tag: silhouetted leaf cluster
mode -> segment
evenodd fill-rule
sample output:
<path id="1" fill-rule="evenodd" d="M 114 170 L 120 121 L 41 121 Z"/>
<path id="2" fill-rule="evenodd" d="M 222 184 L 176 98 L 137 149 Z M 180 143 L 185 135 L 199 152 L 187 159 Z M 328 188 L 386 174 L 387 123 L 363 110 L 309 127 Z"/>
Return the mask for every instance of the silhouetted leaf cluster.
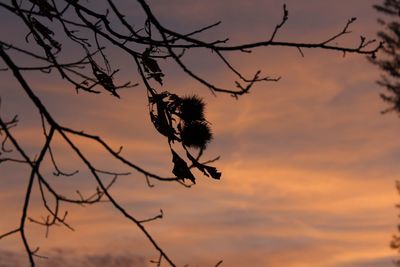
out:
<path id="1" fill-rule="evenodd" d="M 378 83 L 379 84 L 387 89 L 388 93 L 382 93 L 381 96 L 384 101 L 388 102 L 391 106 L 383 111 L 383 113 L 394 111 L 400 114 L 400 24 L 399 20 L 400 14 L 400 0 L 386 0 L 380 5 L 374 5 L 375 9 L 394 20 L 388 22 L 383 19 L 379 19 L 378 21 L 385 29 L 377 34 L 385 43 L 383 50 L 384 56 L 379 59 L 372 59 L 371 61 L 382 69 L 385 74 Z"/>
<path id="2" fill-rule="evenodd" d="M 192 162 L 192 166 L 198 169 L 206 175 L 218 180 L 221 175 L 215 167 L 208 166 L 201 163 L 189 153 L 188 147 L 198 149 L 202 152 L 205 148 L 212 138 L 211 130 L 204 114 L 205 104 L 202 99 L 195 95 L 182 97 L 168 92 L 164 92 L 159 94 L 154 94 L 149 100 L 152 107 L 150 113 L 151 119 L 156 129 L 162 134 L 168 138 L 168 142 L 170 146 L 174 165 L 173 172 L 179 179 L 189 179 L 194 183 L 195 179 L 189 168 L 187 163 L 172 149 L 172 143 L 176 142 L 180 142 L 186 152 L 186 155 L 189 161 Z"/>

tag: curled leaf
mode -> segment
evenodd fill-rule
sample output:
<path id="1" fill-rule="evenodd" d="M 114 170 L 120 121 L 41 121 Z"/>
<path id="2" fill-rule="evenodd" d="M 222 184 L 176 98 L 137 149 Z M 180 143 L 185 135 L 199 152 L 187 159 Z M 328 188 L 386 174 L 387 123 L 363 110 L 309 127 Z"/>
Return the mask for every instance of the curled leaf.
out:
<path id="1" fill-rule="evenodd" d="M 221 177 L 222 173 L 218 171 L 216 167 L 206 165 L 201 163 L 195 158 L 187 151 L 186 155 L 191 161 L 194 167 L 195 167 L 202 172 L 203 172 L 204 175 L 209 177 L 210 176 L 215 179 L 219 180 Z"/>
<path id="2" fill-rule="evenodd" d="M 112 93 L 111 94 L 119 98 L 121 98 L 120 97 L 116 91 L 117 89 L 113 82 L 112 75 L 110 75 L 101 70 L 93 60 L 89 58 L 92 68 L 93 73 L 96 78 L 101 86 L 108 91 Z"/>
<path id="3" fill-rule="evenodd" d="M 51 20 L 54 15 L 52 13 L 56 12 L 56 9 L 45 0 L 29 0 L 31 3 L 38 6 L 40 11 L 38 12 L 41 14 L 45 16 Z"/>
<path id="4" fill-rule="evenodd" d="M 156 129 L 170 140 L 175 140 L 175 131 L 172 125 L 172 120 L 171 113 L 169 109 L 169 103 L 163 100 L 170 95 L 162 93 L 150 98 L 151 104 L 155 105 L 155 110 L 153 109 L 150 113 L 151 119 Z"/>
<path id="5" fill-rule="evenodd" d="M 191 172 L 186 162 L 172 149 L 171 150 L 173 157 L 172 162 L 173 160 L 174 166 L 174 167 L 172 171 L 175 176 L 180 179 L 185 180 L 183 179 L 188 179 L 193 183 L 195 183 L 195 178 Z"/>
<path id="6" fill-rule="evenodd" d="M 147 48 L 142 54 L 141 58 L 144 69 L 144 71 L 148 74 L 149 74 L 148 78 L 152 78 L 162 85 L 163 84 L 162 77 L 164 77 L 164 75 L 156 60 L 150 57 L 151 48 Z"/>
<path id="7" fill-rule="evenodd" d="M 219 180 L 221 177 L 222 173 L 217 170 L 218 169 L 212 166 L 203 165 L 204 167 L 212 178 Z"/>

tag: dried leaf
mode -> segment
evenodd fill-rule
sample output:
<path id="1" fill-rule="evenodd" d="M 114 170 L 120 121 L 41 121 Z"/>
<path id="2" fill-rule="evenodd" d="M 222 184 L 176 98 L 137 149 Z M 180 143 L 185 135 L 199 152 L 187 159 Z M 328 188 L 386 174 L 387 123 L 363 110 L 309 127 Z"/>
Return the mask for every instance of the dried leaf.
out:
<path id="1" fill-rule="evenodd" d="M 101 86 L 108 91 L 112 93 L 111 94 L 119 98 L 121 98 L 120 97 L 116 91 L 117 89 L 113 82 L 112 76 L 105 73 L 105 72 L 101 70 L 93 60 L 90 60 L 92 68 L 93 72 L 93 73 Z"/>
<path id="2" fill-rule="evenodd" d="M 218 171 L 215 167 L 206 165 L 201 163 L 196 159 L 188 152 L 187 151 L 187 156 L 192 162 L 193 166 L 203 172 L 203 174 L 207 176 L 208 177 L 210 176 L 215 179 L 220 179 L 222 174 Z"/>
<path id="3" fill-rule="evenodd" d="M 153 59 L 149 57 L 142 57 L 142 59 L 145 71 L 150 73 L 156 73 L 161 72 L 161 70 L 156 60 Z"/>
<path id="4" fill-rule="evenodd" d="M 153 73 L 149 75 L 149 77 L 154 79 L 161 85 L 163 85 L 162 77 L 164 77 L 164 74 L 162 73 Z"/>
<path id="5" fill-rule="evenodd" d="M 160 94 L 150 99 L 153 105 L 154 103 L 156 107 L 156 115 L 153 109 L 150 114 L 151 115 L 151 119 L 155 127 L 160 133 L 169 138 L 169 140 L 174 140 L 176 139 L 175 135 L 175 131 L 172 125 L 172 120 L 171 116 L 166 108 L 168 104 L 163 101 L 163 99 L 168 95 L 162 94 Z"/>
<path id="6" fill-rule="evenodd" d="M 156 60 L 150 57 L 150 55 L 151 49 L 147 48 L 142 54 L 142 58 L 141 56 L 143 67 L 144 67 L 144 71 L 149 74 L 148 78 L 152 78 L 162 85 L 163 84 L 162 79 L 163 76 L 164 78 L 164 75 Z"/>
<path id="7" fill-rule="evenodd" d="M 45 16 L 51 20 L 54 15 L 53 16 L 52 12 L 56 12 L 56 9 L 45 0 L 28 0 L 33 4 L 38 6 L 40 11 L 38 12 L 41 14 Z"/>
<path id="8" fill-rule="evenodd" d="M 213 178 L 219 180 L 221 177 L 222 173 L 218 171 L 215 167 L 211 166 L 203 165 L 204 167 L 210 175 Z"/>
<path id="9" fill-rule="evenodd" d="M 185 180 L 183 179 L 188 179 L 193 183 L 195 183 L 195 178 L 191 172 L 186 162 L 172 149 L 171 150 L 173 157 L 172 162 L 173 160 L 174 166 L 174 167 L 172 171 L 175 176 L 180 179 Z"/>

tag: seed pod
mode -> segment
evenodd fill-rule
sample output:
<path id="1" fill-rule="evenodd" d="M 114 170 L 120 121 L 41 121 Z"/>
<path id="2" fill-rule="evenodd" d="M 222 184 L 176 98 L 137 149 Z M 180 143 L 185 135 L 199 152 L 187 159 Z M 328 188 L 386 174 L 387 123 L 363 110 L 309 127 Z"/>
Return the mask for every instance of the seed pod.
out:
<path id="1" fill-rule="evenodd" d="M 185 121 L 186 122 L 190 122 L 198 120 L 202 121 L 205 119 L 204 116 L 204 110 L 205 104 L 202 99 L 195 95 L 191 96 L 187 96 L 181 99 L 180 114 L 181 119 Z"/>
<path id="2" fill-rule="evenodd" d="M 205 149 L 207 144 L 212 140 L 212 134 L 210 128 L 206 122 L 202 121 L 190 121 L 192 122 L 185 123 L 181 130 L 181 136 L 182 142 L 185 146 L 190 147 L 202 149 Z"/>

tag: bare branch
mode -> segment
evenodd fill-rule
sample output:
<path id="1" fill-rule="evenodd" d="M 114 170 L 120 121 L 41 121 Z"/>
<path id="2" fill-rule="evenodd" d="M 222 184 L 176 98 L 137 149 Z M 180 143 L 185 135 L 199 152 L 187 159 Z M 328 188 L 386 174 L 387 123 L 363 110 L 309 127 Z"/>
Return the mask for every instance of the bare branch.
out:
<path id="1" fill-rule="evenodd" d="M 19 228 L 12 230 L 1 235 L 0 236 L 0 240 L 6 237 L 17 233 L 21 231 L 21 229 Z"/>
<path id="2" fill-rule="evenodd" d="M 200 37 L 220 25 L 220 21 L 182 33 L 166 27 L 156 16 L 145 0 L 135 0 L 145 17 L 140 26 L 133 25 L 113 0 L 105 1 L 105 11 L 98 11 L 91 8 L 86 1 L 66 0 L 30 0 L 29 8 L 22 1 L 11 0 L 0 3 L 0 9 L 7 11 L 24 31 L 25 45 L 14 45 L 14 41 L 7 40 L 8 36 L 2 35 L 0 39 L 0 55 L 5 65 L 0 68 L 5 74 L 12 74 L 22 90 L 34 105 L 42 123 L 37 128 L 42 130 L 44 144 L 38 144 L 36 157 L 31 157 L 16 138 L 11 129 L 19 124 L 17 116 L 9 120 L 0 118 L 0 163 L 9 162 L 26 164 L 30 168 L 20 222 L 16 229 L 0 235 L 0 239 L 19 233 L 31 265 L 35 265 L 34 259 L 41 256 L 37 254 L 39 248 L 33 249 L 27 237 L 25 225 L 27 221 L 43 226 L 47 236 L 54 225 L 74 230 L 67 219 L 68 211 L 62 206 L 66 203 L 84 206 L 108 202 L 138 229 L 143 233 L 159 256 L 152 262 L 159 266 L 163 263 L 172 266 L 176 265 L 145 227 L 145 223 L 163 218 L 163 211 L 150 218 L 139 220 L 125 209 L 110 192 L 119 177 L 131 175 L 131 171 L 139 173 L 149 187 L 155 187 L 154 182 L 174 182 L 188 188 L 196 184 L 196 177 L 192 172 L 195 168 L 206 176 L 217 180 L 221 178 L 221 172 L 209 164 L 216 162 L 220 157 L 205 161 L 201 158 L 206 147 L 212 138 L 211 125 L 205 117 L 204 102 L 197 96 L 185 98 L 163 88 L 167 79 L 162 62 L 178 66 L 183 73 L 208 89 L 212 94 L 223 93 L 229 94 L 236 98 L 251 91 L 260 82 L 278 82 L 281 77 L 272 77 L 256 70 L 248 77 L 232 63 L 231 56 L 243 53 L 250 53 L 256 49 L 275 47 L 297 49 L 303 58 L 305 49 L 315 49 L 337 51 L 344 54 L 350 53 L 374 57 L 379 50 L 383 48 L 383 44 L 362 36 L 353 46 L 344 46 L 332 43 L 344 35 L 350 33 L 349 28 L 356 19 L 350 19 L 342 30 L 323 41 L 298 42 L 276 41 L 278 34 L 289 18 L 287 6 L 283 6 L 282 20 L 273 28 L 272 34 L 256 42 L 231 44 L 228 37 L 216 38 L 210 42 Z M 136 67 L 135 73 L 147 95 L 150 120 L 158 132 L 165 137 L 172 159 L 172 177 L 164 177 L 146 170 L 122 154 L 122 145 L 116 150 L 98 133 L 90 133 L 64 125 L 48 110 L 26 78 L 25 73 L 56 74 L 57 78 L 67 83 L 72 90 L 94 94 L 106 93 L 117 98 L 124 98 L 124 89 L 140 85 L 129 81 L 119 81 L 119 62 L 114 63 L 108 47 L 112 47 L 131 59 Z M 61 137 L 61 142 L 70 148 L 76 164 L 82 164 L 97 184 L 89 193 L 82 193 L 78 187 L 74 196 L 66 196 L 54 188 L 49 176 L 71 177 L 78 174 L 80 170 L 65 171 L 53 142 L 54 136 Z M 188 54 L 195 50 L 208 52 L 219 61 L 226 71 L 235 77 L 230 86 L 222 87 L 200 74 L 185 60 Z M 99 145 L 106 155 L 105 159 L 115 159 L 129 170 L 122 171 L 95 166 L 89 157 L 83 153 L 75 138 Z M 36 181 L 38 186 L 38 192 L 45 215 L 34 219 L 29 213 L 33 190 Z M 42 162 L 46 159 L 52 168 L 52 173 L 41 169 Z M 69 51 L 79 51 L 73 56 Z M 222 259 L 215 266 L 222 265 Z M 387 101 L 395 101 L 390 96 Z"/>

